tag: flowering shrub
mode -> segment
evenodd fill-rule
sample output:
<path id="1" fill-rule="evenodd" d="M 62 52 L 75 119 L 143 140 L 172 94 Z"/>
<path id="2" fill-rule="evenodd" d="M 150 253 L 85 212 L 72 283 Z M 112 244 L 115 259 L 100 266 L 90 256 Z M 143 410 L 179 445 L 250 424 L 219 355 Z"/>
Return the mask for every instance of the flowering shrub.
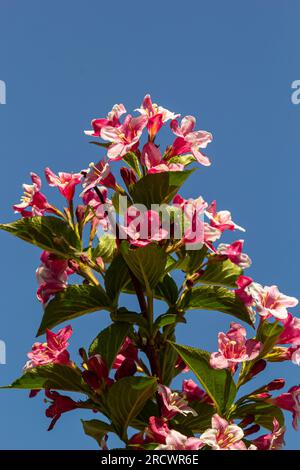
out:
<path id="1" fill-rule="evenodd" d="M 203 198 L 185 200 L 177 193 L 193 170 L 187 168 L 195 162 L 208 167 L 211 160 L 202 152 L 212 140 L 211 133 L 196 129 L 196 119 L 190 115 L 183 118 L 153 103 L 147 94 L 135 118 L 129 114 L 121 120 L 126 111 L 122 104 L 115 105 L 105 118 L 92 120 L 92 130 L 86 133 L 106 156 L 96 164 L 75 174 L 62 172 L 55 174 L 49 167 L 44 171 L 48 185 L 58 189 L 66 204 L 62 210 L 51 204 L 43 193 L 41 177 L 31 172 L 32 184 L 25 184 L 21 202 L 12 207 L 22 217 L 14 222 L 0 225 L 2 229 L 42 249 L 41 263 L 36 272 L 38 283 L 37 297 L 44 309 L 38 335 L 46 334 L 46 341 L 33 344 L 22 375 L 8 388 L 29 389 L 31 398 L 43 390 L 50 404 L 45 415 L 51 419 L 50 430 L 64 413 L 80 408 L 88 409 L 100 416 L 82 422 L 85 433 L 96 439 L 101 448 L 106 449 L 109 433 L 116 433 L 128 449 L 274 450 L 283 448 L 285 431 L 283 410 L 291 411 L 295 430 L 300 416 L 300 384 L 278 395 L 286 383 L 280 378 L 247 393 L 241 388 L 263 371 L 269 362 L 291 361 L 300 366 L 300 320 L 288 311 L 298 303 L 297 299 L 281 293 L 277 286 L 263 287 L 242 272 L 252 263 L 243 250 L 244 240 L 238 239 L 229 244 L 217 243 L 225 231 L 245 231 L 233 221 L 229 211 L 217 209 L 215 200 L 208 205 Z M 176 325 L 185 322 L 188 310 L 218 311 L 233 317 L 228 332 L 219 332 L 217 351 L 210 352 L 176 343 Z M 72 334 L 71 320 L 100 309 L 109 312 L 112 324 L 97 334 L 87 349 L 80 347 L 78 364 L 67 351 Z M 169 123 L 174 136 L 171 144 L 164 150 L 157 143 L 157 133 Z M 139 312 L 129 311 L 119 304 L 120 294 L 137 297 Z M 174 378 L 187 371 L 194 373 L 194 379 L 183 379 L 181 390 L 174 390 L 171 385 Z M 165 304 L 165 311 L 159 315 L 155 310 L 157 298 Z M 114 161 L 121 161 L 120 177 L 112 174 Z M 68 397 L 67 392 L 81 393 L 80 399 Z M 185 274 L 179 286 L 176 271 Z M 69 284 L 73 274 L 81 283 Z M 76 189 L 79 193 L 80 202 L 76 207 L 75 198 Z M 243 324 L 252 326 L 250 338 Z M 54 331 L 57 326 L 66 322 L 66 326 Z M 262 426 L 265 430 L 253 438 Z"/>

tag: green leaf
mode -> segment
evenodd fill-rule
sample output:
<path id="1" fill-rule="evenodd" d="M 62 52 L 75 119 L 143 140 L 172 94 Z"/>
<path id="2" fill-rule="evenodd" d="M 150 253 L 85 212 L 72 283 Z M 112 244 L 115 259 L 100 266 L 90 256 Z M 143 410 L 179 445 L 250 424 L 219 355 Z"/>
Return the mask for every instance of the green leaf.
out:
<path id="1" fill-rule="evenodd" d="M 284 426 L 284 417 L 283 413 L 281 409 L 271 404 L 266 403 L 262 401 L 255 401 L 254 403 L 239 406 L 233 413 L 232 417 L 242 419 L 249 415 L 254 415 L 254 422 L 264 427 L 269 430 L 273 430 L 273 419 L 276 418 L 281 426 Z"/>
<path id="2" fill-rule="evenodd" d="M 164 343 L 163 347 L 161 347 L 160 353 L 160 357 L 161 373 L 162 383 L 169 386 L 175 376 L 179 374 L 181 371 L 175 368 L 179 356 L 176 350 L 172 347 L 170 343 Z"/>
<path id="3" fill-rule="evenodd" d="M 159 411 L 157 403 L 156 403 L 151 399 L 149 399 L 146 403 L 141 411 L 131 422 L 131 426 L 137 429 L 142 430 L 144 431 L 145 429 L 149 424 L 149 418 L 152 416 L 159 416 Z"/>
<path id="4" fill-rule="evenodd" d="M 187 298 L 182 301 L 180 308 L 191 310 L 208 310 L 219 311 L 233 316 L 253 326 L 248 309 L 242 301 L 236 296 L 234 292 L 223 287 L 211 286 L 200 286 L 193 289 L 187 297 Z"/>
<path id="5" fill-rule="evenodd" d="M 100 420 L 93 419 L 91 420 L 81 420 L 85 434 L 95 439 L 100 447 L 101 447 L 101 442 L 104 436 L 109 432 L 113 432 L 114 430 L 112 426 L 108 423 L 106 423 Z"/>
<path id="6" fill-rule="evenodd" d="M 116 251 L 116 243 L 115 238 L 109 235 L 105 235 L 99 239 L 99 243 L 98 244 L 93 250 L 93 259 L 96 259 L 97 257 L 101 257 L 105 263 L 107 263 L 111 262 L 113 258 Z"/>
<path id="7" fill-rule="evenodd" d="M 168 325 L 170 325 L 178 323 L 186 323 L 186 322 L 185 318 L 176 314 L 171 314 L 166 313 L 159 316 L 156 320 L 154 324 L 154 332 L 159 330 L 159 329 Z"/>
<path id="8" fill-rule="evenodd" d="M 57 364 L 48 364 L 50 365 L 41 366 L 27 370 L 24 374 L 10 385 L 2 388 L 25 389 L 33 390 L 34 389 L 38 390 L 43 389 L 52 389 L 77 392 L 87 393 L 89 390 L 82 378 L 79 370 L 65 365 Z"/>
<path id="9" fill-rule="evenodd" d="M 166 204 L 171 201 L 187 178 L 194 170 L 185 170 L 187 171 L 175 172 L 166 172 L 154 174 L 148 174 L 142 178 L 134 185 L 130 189 L 130 194 L 134 202 L 134 203 L 143 204 L 150 210 L 152 204 Z"/>
<path id="10" fill-rule="evenodd" d="M 127 248 L 127 244 L 121 243 L 121 250 L 125 261 L 132 272 L 147 289 L 151 289 L 157 285 L 163 273 L 166 264 L 167 256 L 163 248 L 155 244 L 150 244 L 144 247 L 135 249 Z"/>
<path id="11" fill-rule="evenodd" d="M 243 273 L 242 269 L 233 263 L 229 260 L 219 261 L 216 262 L 212 256 L 209 261 L 206 269 L 202 276 L 199 278 L 199 282 L 212 285 L 230 287 L 237 287 L 236 282 L 239 276 Z"/>
<path id="12" fill-rule="evenodd" d="M 196 161 L 196 158 L 191 154 L 186 154 L 188 155 L 183 155 L 175 156 L 169 159 L 168 161 L 169 163 L 182 164 L 185 166 L 186 166 Z"/>
<path id="13" fill-rule="evenodd" d="M 127 284 L 131 281 L 130 274 L 126 263 L 122 255 L 118 254 L 113 260 L 111 264 L 107 270 L 105 276 L 105 285 L 107 293 L 114 303 L 116 304 L 121 290 L 125 288 Z"/>
<path id="14" fill-rule="evenodd" d="M 123 322 L 115 322 L 108 327 L 101 331 L 93 341 L 89 349 L 89 355 L 100 354 L 106 362 L 109 369 L 110 369 L 117 355 L 119 350 L 124 342 L 130 331 L 133 325 Z"/>
<path id="15" fill-rule="evenodd" d="M 203 262 L 206 257 L 208 250 L 206 246 L 203 246 L 201 249 L 197 250 L 185 250 L 185 256 L 182 261 L 180 267 L 183 271 L 188 273 L 190 274 L 196 271 L 200 268 L 203 263 Z"/>
<path id="16" fill-rule="evenodd" d="M 190 434 L 202 433 L 209 428 L 211 428 L 211 419 L 215 411 L 214 406 L 202 402 L 194 401 L 189 404 L 197 413 L 197 416 L 193 416 L 189 414 L 185 416 L 181 415 L 181 416 L 177 415 L 175 419 L 174 418 L 172 422 L 172 426 L 179 431 L 183 428 L 184 429 L 188 430 Z"/>
<path id="17" fill-rule="evenodd" d="M 155 297 L 166 301 L 170 306 L 174 306 L 176 304 L 178 297 L 179 293 L 178 288 L 175 282 L 171 276 L 167 274 L 164 277 L 156 286 L 155 291 Z"/>
<path id="18" fill-rule="evenodd" d="M 81 246 L 80 241 L 73 229 L 64 221 L 56 217 L 50 216 L 44 216 L 42 217 L 37 217 L 23 218 L 8 224 L 0 224 L 0 229 L 8 232 L 25 241 L 41 248 L 44 250 L 54 253 L 63 258 L 71 258 L 76 256 L 81 250 Z"/>
<path id="19" fill-rule="evenodd" d="M 83 285 L 73 285 L 56 294 L 54 298 L 46 305 L 43 318 L 37 334 L 38 336 L 44 333 L 48 327 L 49 329 L 65 321 L 69 321 L 80 316 L 100 310 L 111 310 L 111 303 L 105 292 L 101 286 Z"/>
<path id="20" fill-rule="evenodd" d="M 263 357 L 269 353 L 273 348 L 275 346 L 280 335 L 285 328 L 277 322 L 269 323 L 267 321 L 263 321 L 260 325 L 257 332 L 257 340 L 263 344 L 263 348 L 257 360 Z"/>
<path id="21" fill-rule="evenodd" d="M 172 343 L 171 342 L 172 347 L 176 350 L 183 360 L 195 374 L 198 379 L 214 402 L 217 408 L 217 410 L 222 416 L 232 404 L 236 394 L 236 386 L 229 371 L 225 369 L 219 370 L 211 368 L 209 363 L 210 355 L 208 352 L 199 349 Z"/>
<path id="22" fill-rule="evenodd" d="M 152 397 L 156 390 L 157 386 L 157 380 L 153 377 L 126 377 L 117 381 L 109 390 L 107 400 L 107 404 L 110 417 L 118 434 L 124 439 L 126 439 L 128 427 L 133 420 L 142 410 L 147 401 Z"/>
<path id="23" fill-rule="evenodd" d="M 128 152 L 123 158 L 123 162 L 124 160 L 130 168 L 132 168 L 139 178 L 142 176 L 139 164 L 139 160 L 135 153 L 133 152 Z"/>

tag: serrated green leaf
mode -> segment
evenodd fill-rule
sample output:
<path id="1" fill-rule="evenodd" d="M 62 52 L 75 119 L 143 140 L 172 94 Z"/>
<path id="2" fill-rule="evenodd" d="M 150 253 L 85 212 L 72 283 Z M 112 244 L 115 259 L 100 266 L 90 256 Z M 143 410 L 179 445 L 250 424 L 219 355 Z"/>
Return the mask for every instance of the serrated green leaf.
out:
<path id="1" fill-rule="evenodd" d="M 105 235 L 99 239 L 99 241 L 98 245 L 94 248 L 92 253 L 93 259 L 96 259 L 97 257 L 101 257 L 105 263 L 107 263 L 111 262 L 113 258 L 116 251 L 116 242 L 115 238 L 109 235 Z"/>
<path id="2" fill-rule="evenodd" d="M 130 168 L 132 168 L 139 178 L 142 176 L 139 164 L 139 160 L 135 153 L 133 152 L 128 152 L 123 158 L 123 162 L 124 160 Z"/>
<path id="3" fill-rule="evenodd" d="M 262 351 L 260 353 L 258 359 L 262 358 L 270 352 L 276 344 L 278 339 L 280 335 L 285 328 L 277 322 L 270 323 L 266 321 L 262 321 L 257 331 L 257 340 L 261 342 L 263 345 Z"/>
<path id="4" fill-rule="evenodd" d="M 169 159 L 168 162 L 171 163 L 178 164 L 182 164 L 185 166 L 186 166 L 196 161 L 196 159 L 193 154 L 188 154 L 186 155 L 181 155 L 175 156 Z"/>
<path id="5" fill-rule="evenodd" d="M 75 368 L 59 364 L 48 364 L 50 365 L 41 366 L 27 370 L 24 374 L 10 385 L 6 387 L 0 387 L 2 388 L 25 389 L 33 390 L 34 389 L 38 390 L 43 389 L 51 389 L 69 391 L 87 393 L 89 390 L 85 383 L 81 377 L 81 373 Z"/>
<path id="6" fill-rule="evenodd" d="M 39 217 L 23 218 L 11 223 L 5 224 L 0 224 L 0 229 L 8 232 L 25 241 L 41 248 L 44 250 L 54 253 L 63 258 L 69 258 L 76 257 L 76 254 L 81 251 L 81 246 L 80 241 L 73 229 L 64 221 L 56 217 L 50 216 Z"/>
<path id="7" fill-rule="evenodd" d="M 197 250 L 186 250 L 185 253 L 185 257 L 184 257 L 180 266 L 180 269 L 190 274 L 196 271 L 200 268 L 203 263 L 203 262 L 207 255 L 208 250 L 206 246 L 203 246 L 201 249 Z"/>
<path id="8" fill-rule="evenodd" d="M 229 371 L 225 369 L 220 370 L 214 369 L 209 365 L 210 354 L 206 351 L 173 343 L 170 343 L 177 352 L 194 373 L 208 394 L 214 402 L 217 408 L 217 411 L 222 415 L 231 406 L 236 395 L 236 386 Z"/>
<path id="9" fill-rule="evenodd" d="M 219 261 L 215 262 L 214 257 L 209 260 L 209 261 L 207 266 L 203 274 L 199 279 L 200 284 L 201 283 L 218 286 L 233 287 L 237 287 L 236 282 L 239 276 L 242 275 L 243 271 L 240 267 L 233 263 L 229 260 Z"/>
<path id="10" fill-rule="evenodd" d="M 112 426 L 108 423 L 106 423 L 100 420 L 94 419 L 90 420 L 81 420 L 85 434 L 95 439 L 100 447 L 101 447 L 101 442 L 104 436 L 109 432 L 113 432 L 114 430 Z"/>
<path id="11" fill-rule="evenodd" d="M 101 286 L 81 285 L 73 285 L 56 294 L 54 298 L 46 305 L 42 321 L 37 334 L 38 336 L 44 333 L 48 327 L 50 329 L 53 327 L 65 321 L 69 321 L 83 315 L 101 310 L 111 310 L 111 302 L 110 300 Z"/>
<path id="12" fill-rule="evenodd" d="M 147 401 L 152 397 L 156 390 L 157 386 L 157 380 L 153 377 L 126 377 L 117 381 L 109 390 L 107 398 L 107 405 L 109 410 L 109 414 L 116 430 L 121 437 L 126 440 L 128 427 L 134 419 L 142 410 Z"/>
<path id="13" fill-rule="evenodd" d="M 159 329 L 168 325 L 170 325 L 178 323 L 186 323 L 186 319 L 181 316 L 176 315 L 178 314 L 171 314 L 166 313 L 159 316 L 156 320 L 154 324 L 154 331 L 158 331 Z"/>
<path id="14" fill-rule="evenodd" d="M 90 356 L 97 354 L 101 355 L 105 361 L 109 369 L 110 369 L 121 347 L 129 333 L 133 325 L 123 322 L 115 322 L 108 327 L 101 331 L 93 341 L 90 346 L 89 351 Z"/>
<path id="15" fill-rule="evenodd" d="M 134 203 L 143 204 L 150 210 L 152 204 L 166 204 L 170 202 L 188 177 L 194 170 L 185 170 L 187 171 L 175 172 L 168 172 L 153 174 L 148 174 L 142 178 L 134 185 L 130 189 L 130 194 L 134 202 Z"/>
<path id="16" fill-rule="evenodd" d="M 281 409 L 271 404 L 266 403 L 262 401 L 254 401 L 253 403 L 249 403 L 245 405 L 240 405 L 233 413 L 232 417 L 242 419 L 250 415 L 254 415 L 254 422 L 264 427 L 269 430 L 273 430 L 273 419 L 276 418 L 281 426 L 284 426 L 284 417 L 283 413 Z"/>
<path id="17" fill-rule="evenodd" d="M 122 255 L 118 254 L 113 260 L 111 264 L 107 270 L 105 276 L 105 284 L 107 293 L 114 303 L 117 303 L 118 297 L 122 289 L 124 289 L 131 280 L 131 279 L 128 267 Z"/>
<path id="18" fill-rule="evenodd" d="M 249 314 L 249 310 L 241 300 L 236 296 L 234 292 L 223 287 L 213 286 L 200 286 L 192 289 L 186 299 L 183 299 L 180 308 L 191 310 L 208 310 L 219 311 L 233 316 L 247 323 L 252 326 L 253 325 Z"/>
<path id="19" fill-rule="evenodd" d="M 178 297 L 179 293 L 177 285 L 171 276 L 167 274 L 164 277 L 156 286 L 155 291 L 155 297 L 166 301 L 170 306 L 174 306 L 176 304 Z"/>

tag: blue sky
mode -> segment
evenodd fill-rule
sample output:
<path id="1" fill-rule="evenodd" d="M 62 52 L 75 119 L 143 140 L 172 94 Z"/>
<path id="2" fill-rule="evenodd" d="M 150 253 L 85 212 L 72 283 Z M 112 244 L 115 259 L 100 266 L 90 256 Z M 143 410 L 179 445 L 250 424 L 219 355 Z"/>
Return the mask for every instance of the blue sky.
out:
<path id="1" fill-rule="evenodd" d="M 213 165 L 209 168 L 199 167 L 184 188 L 183 196 L 196 197 L 200 194 L 208 201 L 216 197 L 220 209 L 230 209 L 237 223 L 247 228 L 245 250 L 254 261 L 249 274 L 265 285 L 278 284 L 283 292 L 300 298 L 298 233 L 299 229 L 299 183 L 300 107 L 291 103 L 291 83 L 300 78 L 298 45 L 300 4 L 296 1 L 258 0 L 243 2 L 236 0 L 196 0 L 183 2 L 176 0 L 142 2 L 137 0 L 108 2 L 71 0 L 46 2 L 35 0 L 1 0 L 0 57 L 0 78 L 7 84 L 7 105 L 0 105 L 1 205 L 0 221 L 14 220 L 11 205 L 18 201 L 22 183 L 28 180 L 29 170 L 42 174 L 45 165 L 57 170 L 78 171 L 97 158 L 98 149 L 92 148 L 83 133 L 92 118 L 104 116 L 114 103 L 123 102 L 128 110 L 136 108 L 148 91 L 155 101 L 176 112 L 196 115 L 200 128 L 213 132 L 214 142 L 208 147 Z M 19 375 L 41 317 L 41 307 L 35 298 L 36 282 L 34 273 L 39 261 L 40 251 L 1 232 L 1 255 L 0 338 L 7 344 L 7 365 L 0 365 L 0 383 L 7 384 Z M 64 415 L 52 433 L 47 433 L 48 420 L 44 415 L 45 405 L 40 397 L 30 400 L 23 391 L 0 391 L 0 449 L 94 449 L 96 444 L 82 433 L 79 417 L 91 417 L 78 411 Z M 189 325 L 180 327 L 178 342 L 190 344 L 215 351 L 217 331 L 228 329 L 230 319 L 220 313 L 189 313 Z M 105 313 L 97 313 L 75 321 L 71 352 L 75 359 L 79 345 L 88 346 L 90 341 L 109 321 Z M 300 383 L 300 371 L 295 365 L 285 365 L 268 368 L 266 380 L 285 375 L 289 386 Z M 299 436 L 291 428 L 291 419 L 288 415 L 287 448 L 299 449 Z M 46 194 L 55 196 L 55 189 Z"/>

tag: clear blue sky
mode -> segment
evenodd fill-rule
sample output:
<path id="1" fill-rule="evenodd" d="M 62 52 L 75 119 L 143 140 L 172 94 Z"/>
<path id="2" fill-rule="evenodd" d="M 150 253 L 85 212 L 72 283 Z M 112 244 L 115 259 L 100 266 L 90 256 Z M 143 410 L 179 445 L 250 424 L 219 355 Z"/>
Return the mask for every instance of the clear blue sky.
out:
<path id="1" fill-rule="evenodd" d="M 212 131 L 215 139 L 208 149 L 213 163 L 209 169 L 201 167 L 185 186 L 183 194 L 196 198 L 200 193 L 207 201 L 216 198 L 220 208 L 231 210 L 237 223 L 247 228 L 245 250 L 254 262 L 249 274 L 265 285 L 278 284 L 283 292 L 300 298 L 299 268 L 299 185 L 300 107 L 291 104 L 291 82 L 300 78 L 299 61 L 299 1 L 253 0 L 244 3 L 239 0 L 187 0 L 117 1 L 111 2 L 70 0 L 49 2 L 37 0 L 1 0 L 0 57 L 0 79 L 7 83 L 7 105 L 0 106 L 1 204 L 0 221 L 14 220 L 11 205 L 18 200 L 22 182 L 27 181 L 29 171 L 42 172 L 46 165 L 56 170 L 77 171 L 96 159 L 98 150 L 90 146 L 82 130 L 88 129 L 91 118 L 104 116 L 115 102 L 123 102 L 128 110 L 136 108 L 147 91 L 155 100 L 173 111 L 197 116 L 199 127 Z M 7 366 L 0 366 L 0 383 L 7 384 L 19 375 L 41 317 L 41 307 L 35 298 L 35 269 L 39 262 L 40 251 L 1 232 L 1 255 L 0 338 L 7 343 Z M 83 414 L 78 411 L 64 415 L 52 432 L 47 433 L 48 420 L 44 415 L 45 407 L 40 396 L 30 401 L 23 391 L 0 391 L 0 449 L 94 449 L 94 442 L 83 435 L 79 419 Z M 217 332 L 228 328 L 230 318 L 218 313 L 193 313 L 189 314 L 190 324 L 180 328 L 179 341 L 215 351 Z M 105 313 L 97 313 L 73 322 L 74 331 L 71 350 L 75 359 L 79 345 L 88 346 L 90 340 L 109 321 Z M 286 375 L 289 385 L 300 383 L 300 369 L 286 364 L 269 368 L 266 380 Z M 299 435 L 290 429 L 291 419 L 288 415 L 289 429 L 287 433 L 288 448 L 299 448 Z"/>

